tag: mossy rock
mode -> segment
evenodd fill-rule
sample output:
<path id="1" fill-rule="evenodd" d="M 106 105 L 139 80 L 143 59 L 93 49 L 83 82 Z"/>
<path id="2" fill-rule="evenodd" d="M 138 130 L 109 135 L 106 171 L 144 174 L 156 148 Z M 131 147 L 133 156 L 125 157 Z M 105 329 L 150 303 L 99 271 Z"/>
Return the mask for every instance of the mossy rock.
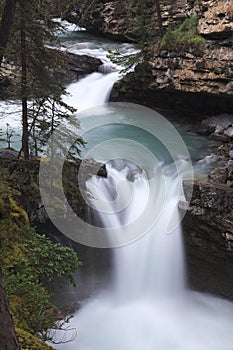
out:
<path id="1" fill-rule="evenodd" d="M 6 217 L 7 213 L 4 202 L 1 198 L 0 201 L 0 218 L 2 218 Z"/>
<path id="2" fill-rule="evenodd" d="M 17 328 L 16 327 L 16 332 L 19 344 L 21 350 L 53 350 L 55 349 L 40 340 L 34 336 L 27 332 L 21 329 Z"/>
<path id="3" fill-rule="evenodd" d="M 9 197 L 9 200 L 12 211 L 11 211 L 10 215 L 14 218 L 21 220 L 22 223 L 28 226 L 29 226 L 29 219 L 27 214 L 25 210 L 18 205 L 15 200 L 11 197 Z"/>

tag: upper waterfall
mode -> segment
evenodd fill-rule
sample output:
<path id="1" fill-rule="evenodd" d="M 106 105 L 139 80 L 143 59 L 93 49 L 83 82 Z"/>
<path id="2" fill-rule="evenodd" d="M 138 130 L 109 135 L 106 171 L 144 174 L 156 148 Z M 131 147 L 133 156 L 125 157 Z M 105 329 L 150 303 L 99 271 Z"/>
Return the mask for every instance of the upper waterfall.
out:
<path id="1" fill-rule="evenodd" d="M 113 85 L 119 78 L 119 72 L 114 72 L 107 74 L 97 72 L 91 74 L 77 82 L 73 83 L 67 87 L 67 91 L 69 94 L 65 100 L 67 103 L 75 108 L 77 108 L 78 112 L 97 106 L 101 105 L 108 101 Z"/>

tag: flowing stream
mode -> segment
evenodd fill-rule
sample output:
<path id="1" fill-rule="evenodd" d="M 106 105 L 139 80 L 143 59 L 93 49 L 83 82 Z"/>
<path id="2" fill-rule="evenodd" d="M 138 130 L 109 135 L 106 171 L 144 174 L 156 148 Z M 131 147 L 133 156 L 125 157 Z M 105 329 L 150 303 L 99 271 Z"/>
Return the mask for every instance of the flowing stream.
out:
<path id="1" fill-rule="evenodd" d="M 119 233 L 124 235 L 128 226 L 142 216 L 143 211 L 149 210 L 149 215 L 154 215 L 156 219 L 147 232 L 132 243 L 112 249 L 114 260 L 113 282 L 103 291 L 98 293 L 85 302 L 71 321 L 71 326 L 77 328 L 77 336 L 74 341 L 55 346 L 57 349 L 68 350 L 212 350 L 233 350 L 233 307 L 232 303 L 212 296 L 191 291 L 186 283 L 185 261 L 178 205 L 181 190 L 176 172 L 174 172 L 174 163 L 167 161 L 162 149 L 156 153 L 160 153 L 159 168 L 150 169 L 150 176 L 137 165 L 124 159 L 107 162 L 108 178 L 91 177 L 87 182 L 87 187 L 92 194 L 91 205 L 101 224 L 107 230 L 113 228 L 120 228 Z M 113 84 L 119 77 L 117 72 L 106 74 L 97 72 L 68 87 L 71 94 L 69 102 L 81 110 L 102 104 L 107 101 Z M 115 129 L 111 126 L 100 127 L 86 136 L 89 149 L 109 135 L 113 138 L 125 132 L 128 136 L 132 130 L 124 126 L 115 125 Z M 161 205 L 161 195 L 164 180 L 168 189 L 166 198 Z M 145 143 L 149 142 L 143 134 L 137 135 L 138 130 L 133 130 L 135 139 L 143 138 Z M 110 149 L 109 153 L 114 157 L 114 149 Z M 128 115 L 122 117 L 130 119 L 130 110 Z M 103 201 L 106 209 L 102 210 Z M 167 228 L 172 225 L 172 231 Z M 145 222 L 138 222 L 143 226 Z M 152 149 L 158 146 L 152 145 Z"/>
<path id="2" fill-rule="evenodd" d="M 152 168 L 150 164 L 145 162 L 146 171 L 136 164 L 123 159 L 107 162 L 108 178 L 91 177 L 87 182 L 87 186 L 93 197 L 90 203 L 102 226 L 107 229 L 118 228 L 118 233 L 124 237 L 125 229 L 135 222 L 142 230 L 146 222 L 140 219 L 145 211 L 148 217 L 155 217 L 153 224 L 145 233 L 129 244 L 112 249 L 114 264 L 112 283 L 85 302 L 71 321 L 71 329 L 76 327 L 77 335 L 73 341 L 56 345 L 56 349 L 67 350 L 233 350 L 233 303 L 212 296 L 191 291 L 188 287 L 186 279 L 185 259 L 178 206 L 181 191 L 179 179 L 174 169 L 174 164 L 169 160 L 160 144 L 155 144 L 149 135 L 132 127 L 117 124 L 100 126 L 86 135 L 87 151 L 107 138 L 118 138 L 123 135 L 136 140 L 156 153 L 159 159 L 158 168 Z M 68 27 L 66 34 L 59 33 L 64 43 L 64 48 L 77 54 L 87 54 L 102 59 L 104 65 L 101 72 L 96 72 L 69 86 L 70 95 L 66 101 L 81 111 L 97 106 L 102 106 L 108 99 L 113 85 L 120 77 L 118 67 L 111 65 L 107 57 L 107 49 L 112 49 L 119 45 L 113 42 L 93 37 L 79 28 Z M 208 154 L 209 143 L 202 137 L 196 137 L 188 144 L 192 158 L 196 161 Z M 17 129 L 20 124 L 17 111 L 9 116 L 8 122 Z M 115 110 L 124 120 L 132 120 L 135 111 L 129 107 L 125 115 Z M 129 44 L 120 44 L 122 53 L 131 53 L 136 50 Z M 166 198 L 161 199 L 164 182 L 168 190 Z M 107 151 L 115 159 L 115 149 L 111 148 Z M 10 106 L 2 104 L 3 116 Z M 101 206 L 103 201 L 107 210 L 103 211 Z M 69 341 L 69 329 L 64 339 Z M 101 116 L 109 112 L 107 106 Z M 202 161 L 197 168 L 207 165 Z M 183 134 L 187 141 L 189 135 Z M 0 123 L 3 128 L 5 120 Z M 62 339 L 63 335 L 56 336 Z"/>

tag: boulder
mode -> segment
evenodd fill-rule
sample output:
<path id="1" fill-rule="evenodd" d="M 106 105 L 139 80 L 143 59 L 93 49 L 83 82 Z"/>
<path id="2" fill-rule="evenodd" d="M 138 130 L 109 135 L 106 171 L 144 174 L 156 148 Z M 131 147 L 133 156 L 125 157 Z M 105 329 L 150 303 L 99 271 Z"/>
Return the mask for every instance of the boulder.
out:
<path id="1" fill-rule="evenodd" d="M 62 57 L 64 60 L 66 64 L 65 64 L 64 68 L 57 70 L 54 75 L 55 79 L 65 84 L 69 83 L 74 82 L 87 75 L 97 71 L 102 64 L 102 62 L 100 59 L 86 55 L 79 55 L 66 51 L 59 51 L 59 53 Z"/>

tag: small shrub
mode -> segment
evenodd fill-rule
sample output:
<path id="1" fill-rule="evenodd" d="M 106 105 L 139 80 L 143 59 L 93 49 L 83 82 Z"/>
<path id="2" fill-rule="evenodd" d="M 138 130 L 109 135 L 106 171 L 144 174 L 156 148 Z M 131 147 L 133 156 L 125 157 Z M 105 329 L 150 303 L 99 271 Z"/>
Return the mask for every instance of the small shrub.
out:
<path id="1" fill-rule="evenodd" d="M 197 52 L 201 51 L 201 48 L 205 41 L 200 35 L 198 35 L 197 31 L 198 17 L 192 17 L 187 19 L 178 27 L 174 29 L 173 27 L 168 28 L 161 42 L 160 48 L 165 49 L 182 52 L 191 49 Z"/>

